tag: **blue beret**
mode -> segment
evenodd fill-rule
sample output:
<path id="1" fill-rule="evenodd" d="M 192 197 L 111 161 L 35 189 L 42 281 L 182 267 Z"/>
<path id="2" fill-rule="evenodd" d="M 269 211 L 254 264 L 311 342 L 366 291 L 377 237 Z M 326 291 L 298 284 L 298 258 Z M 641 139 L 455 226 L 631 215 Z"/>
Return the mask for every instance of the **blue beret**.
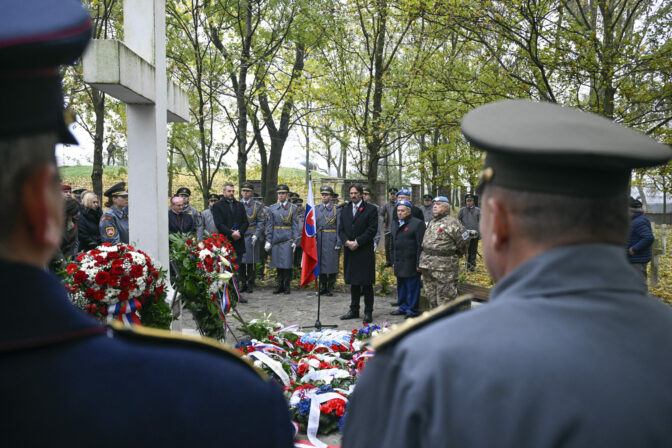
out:
<path id="1" fill-rule="evenodd" d="M 450 202 L 447 197 L 443 196 L 437 196 L 432 200 L 433 204 L 435 202 L 442 202 L 450 204 Z"/>
<path id="2" fill-rule="evenodd" d="M 61 143 L 77 143 L 68 130 L 64 119 L 63 98 L 59 72 L 60 65 L 73 63 L 83 52 L 90 38 L 91 26 L 89 15 L 79 0 L 25 0 L 4 2 L 0 17 L 0 97 L 4 99 L 0 114 L 0 139 L 47 132 L 56 132 Z"/>
<path id="3" fill-rule="evenodd" d="M 397 196 L 402 195 L 409 196 L 410 198 L 411 194 L 410 190 L 403 188 L 397 192 L 396 195 Z"/>
<path id="4" fill-rule="evenodd" d="M 411 208 L 412 208 L 412 204 L 408 201 L 404 200 L 401 200 L 396 203 L 396 206 L 405 206 Z"/>

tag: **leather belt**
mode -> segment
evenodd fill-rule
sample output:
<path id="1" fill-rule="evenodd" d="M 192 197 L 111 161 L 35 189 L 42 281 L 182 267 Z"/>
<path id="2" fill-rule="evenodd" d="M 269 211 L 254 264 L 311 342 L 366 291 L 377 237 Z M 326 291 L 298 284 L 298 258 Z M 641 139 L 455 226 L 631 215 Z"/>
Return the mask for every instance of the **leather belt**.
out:
<path id="1" fill-rule="evenodd" d="M 275 226 L 272 228 L 277 229 L 292 229 L 292 226 Z"/>

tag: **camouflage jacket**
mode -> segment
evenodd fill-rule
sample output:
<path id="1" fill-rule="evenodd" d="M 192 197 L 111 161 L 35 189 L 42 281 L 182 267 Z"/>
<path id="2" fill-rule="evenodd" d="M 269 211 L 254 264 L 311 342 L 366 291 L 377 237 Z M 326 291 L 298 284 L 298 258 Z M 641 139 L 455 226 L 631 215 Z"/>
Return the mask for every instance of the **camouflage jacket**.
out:
<path id="1" fill-rule="evenodd" d="M 455 218 L 448 214 L 442 217 L 433 219 L 429 224 L 426 230 L 423 241 L 423 249 L 419 263 L 419 268 L 435 271 L 457 271 L 459 257 L 466 253 L 470 237 L 463 225 Z"/>

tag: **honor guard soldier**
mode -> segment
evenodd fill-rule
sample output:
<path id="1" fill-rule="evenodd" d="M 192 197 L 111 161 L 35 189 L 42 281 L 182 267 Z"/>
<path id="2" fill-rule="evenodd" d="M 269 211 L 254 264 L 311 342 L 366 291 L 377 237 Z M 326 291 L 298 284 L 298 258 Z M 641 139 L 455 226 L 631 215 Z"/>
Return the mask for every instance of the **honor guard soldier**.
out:
<path id="1" fill-rule="evenodd" d="M 59 65 L 78 59 L 90 37 L 91 19 L 82 4 L 75 0 L 26 0 L 2 2 L 0 17 L 0 93 L 4 105 L 0 113 L 0 194 L 8 211 L 0 221 L 0 273 L 2 312 L 0 319 L 0 394 L 1 400 L 0 445 L 10 447 L 69 446 L 114 447 L 122 438 L 131 446 L 293 447 L 288 406 L 278 385 L 220 343 L 138 326 L 124 328 L 114 324 L 105 326 L 73 306 L 61 282 L 43 268 L 59 244 L 64 212 L 55 153 L 56 143 L 76 144 L 64 121 Z"/>
<path id="2" fill-rule="evenodd" d="M 119 182 L 108 189 L 103 193 L 108 199 L 105 205 L 109 209 L 102 215 L 99 226 L 102 243 L 108 243 L 115 244 L 122 243 L 129 244 L 129 229 L 128 206 L 128 193 L 125 182 Z"/>
<path id="3" fill-rule="evenodd" d="M 315 217 L 317 241 L 317 248 L 319 252 L 318 258 L 320 262 L 320 268 L 319 283 L 320 287 L 319 294 L 333 297 L 333 290 L 339 270 L 339 259 L 341 247 L 341 243 L 338 234 L 338 222 L 339 216 L 338 211 L 332 201 L 333 189 L 329 186 L 322 186 L 320 190 L 322 202 L 315 207 Z"/>
<path id="4" fill-rule="evenodd" d="M 277 274 L 277 288 L 272 292 L 276 294 L 290 294 L 290 286 L 293 268 L 293 254 L 300 236 L 297 207 L 288 200 L 289 189 L 287 185 L 281 184 L 276 187 L 278 202 L 269 207 L 266 235 L 265 251 L 271 253 L 270 268 L 276 268 Z"/>
<path id="5" fill-rule="evenodd" d="M 392 187 L 388 189 L 389 197 L 389 201 L 384 204 L 380 212 L 383 221 L 385 241 L 385 258 L 386 260 L 385 267 L 392 267 L 392 243 L 393 239 L 392 230 L 394 230 L 393 225 L 394 210 L 395 210 L 397 200 L 396 195 L 399 189 Z"/>
<path id="6" fill-rule="evenodd" d="M 338 206 L 340 201 L 338 193 L 334 193 L 332 197 L 332 203 L 337 206 Z"/>
<path id="7" fill-rule="evenodd" d="M 254 192 L 253 185 L 248 182 L 244 182 L 241 186 L 242 198 L 241 202 L 243 205 L 249 224 L 245 234 L 245 240 L 246 250 L 242 257 L 241 266 L 241 292 L 247 292 L 252 293 L 255 280 L 256 264 L 260 259 L 261 249 L 264 244 L 260 241 L 264 230 L 265 216 L 263 204 L 253 199 Z"/>
<path id="8" fill-rule="evenodd" d="M 482 216 L 480 224 L 484 262 L 495 285 L 490 294 L 490 303 L 450 316 L 462 299 L 448 303 L 373 342 L 376 353 L 363 370 L 351 398 L 343 436 L 342 447 L 498 447 L 502 448 L 577 447 L 605 448 L 642 446 L 667 447 L 672 439 L 672 308 L 647 295 L 638 273 L 629 265 L 623 249 L 628 231 L 628 199 L 632 169 L 664 164 L 672 158 L 672 150 L 640 133 L 617 124 L 607 118 L 547 102 L 512 100 L 484 105 L 468 113 L 462 121 L 462 132 L 473 146 L 486 152 L 479 193 Z"/>
<path id="9" fill-rule="evenodd" d="M 198 239 L 202 239 L 205 226 L 204 225 L 204 220 L 200 212 L 190 204 L 190 200 L 191 192 L 189 188 L 185 187 L 181 187 L 176 191 L 176 195 L 184 198 L 185 203 L 184 209 L 184 213 L 190 215 L 194 219 L 196 230 L 196 235 Z"/>
<path id="10" fill-rule="evenodd" d="M 220 196 L 214 193 L 209 195 L 208 199 L 209 207 L 201 213 L 203 220 L 204 228 L 209 234 L 217 233 L 217 228 L 215 224 L 213 215 L 212 214 L 212 206 L 220 200 Z"/>
<path id="11" fill-rule="evenodd" d="M 432 196 L 426 193 L 423 197 L 423 206 L 420 208 L 424 216 L 424 221 L 427 226 L 433 218 L 433 211 Z"/>
<path id="12" fill-rule="evenodd" d="M 303 205 L 303 198 L 302 200 L 297 193 L 296 196 L 292 199 L 292 203 L 297 206 L 297 214 L 299 221 L 299 232 L 301 233 L 304 226 L 305 212 L 305 208 Z M 294 251 L 294 268 L 298 268 L 299 272 L 301 269 L 303 254 L 303 250 L 300 244 L 296 244 L 298 245 Z M 299 276 L 300 279 L 300 273 Z"/>
<path id="13" fill-rule="evenodd" d="M 262 233 L 260 239 L 258 243 L 261 248 L 265 245 L 266 237 L 266 230 L 268 226 L 269 220 L 269 207 L 265 205 L 264 201 L 262 196 L 256 196 L 253 198 L 261 204 L 264 216 L 264 220 L 262 228 Z M 260 255 L 261 271 L 259 274 L 261 279 L 265 279 L 265 271 L 267 259 L 269 254 L 265 250 L 261 250 Z"/>

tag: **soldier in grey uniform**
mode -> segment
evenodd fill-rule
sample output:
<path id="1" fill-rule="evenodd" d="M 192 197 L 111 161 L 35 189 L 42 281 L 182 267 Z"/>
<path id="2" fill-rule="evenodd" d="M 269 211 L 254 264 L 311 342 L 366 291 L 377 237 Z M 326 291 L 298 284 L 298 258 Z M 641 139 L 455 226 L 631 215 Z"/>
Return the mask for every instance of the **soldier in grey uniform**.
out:
<path id="1" fill-rule="evenodd" d="M 670 148 L 606 118 L 550 103 L 515 100 L 486 104 L 466 114 L 461 130 L 472 145 L 487 152 L 481 177 L 482 243 L 486 266 L 495 284 L 488 304 L 449 317 L 462 298 L 449 303 L 374 342 L 376 354 L 363 371 L 350 400 L 342 447 L 497 447 L 504 448 L 669 446 L 672 439 L 672 308 L 649 296 L 634 270 L 629 266 L 623 250 L 629 225 L 627 210 L 631 169 L 663 164 L 672 158 Z"/>
<path id="2" fill-rule="evenodd" d="M 214 194 L 210 194 L 208 199 L 209 205 L 208 209 L 204 210 L 201 214 L 203 221 L 205 231 L 211 234 L 213 233 L 217 233 L 217 228 L 214 222 L 214 218 L 212 214 L 212 206 L 220 200 L 220 195 Z"/>
<path id="3" fill-rule="evenodd" d="M 381 227 L 380 210 L 380 206 L 374 202 L 370 201 L 371 195 L 371 189 L 367 186 L 363 186 L 363 192 L 362 199 L 366 202 L 370 203 L 376 207 L 377 217 L 378 215 L 378 221 L 377 232 L 374 238 L 374 250 L 376 250 L 381 237 Z"/>
<path id="4" fill-rule="evenodd" d="M 332 202 L 333 190 L 330 186 L 322 186 L 320 190 L 322 202 L 315 207 L 315 217 L 317 237 L 317 248 L 319 252 L 320 271 L 319 282 L 321 295 L 333 296 L 333 289 L 339 269 L 339 261 L 341 245 L 337 229 L 340 216 L 336 207 Z"/>
<path id="5" fill-rule="evenodd" d="M 423 197 L 423 204 L 420 208 L 424 216 L 424 221 L 426 225 L 433 219 L 433 202 L 432 204 L 433 197 L 426 193 Z"/>
<path id="6" fill-rule="evenodd" d="M 263 247 L 265 245 L 266 237 L 266 230 L 268 226 L 269 220 L 268 218 L 269 214 L 269 207 L 265 205 L 264 201 L 262 196 L 255 196 L 254 199 L 259 202 L 262 206 L 262 210 L 264 214 L 263 230 L 259 242 L 260 247 Z M 265 278 L 265 271 L 268 254 L 265 250 L 261 250 L 260 253 L 261 272 L 259 274 L 260 278 L 263 279 Z"/>
<path id="7" fill-rule="evenodd" d="M 277 287 L 273 294 L 290 294 L 290 283 L 292 278 L 293 264 L 293 255 L 297 245 L 300 234 L 297 207 L 289 201 L 288 196 L 289 188 L 283 184 L 279 184 L 276 189 L 278 202 L 269 207 L 268 218 L 268 224 L 266 228 L 266 236 L 265 251 L 271 253 L 270 267 L 277 269 Z"/>
<path id="8" fill-rule="evenodd" d="M 105 205 L 110 208 L 102 215 L 99 225 L 99 229 L 103 243 L 108 243 L 115 244 L 122 243 L 129 244 L 128 194 L 125 182 L 119 182 L 105 191 L 103 195 L 109 198 Z"/>
<path id="9" fill-rule="evenodd" d="M 202 216 L 200 212 L 190 204 L 190 200 L 191 192 L 189 188 L 185 187 L 181 187 L 176 191 L 176 196 L 182 197 L 185 201 L 185 205 L 183 213 L 191 215 L 194 220 L 196 228 L 196 235 L 198 239 L 202 239 L 203 235 L 204 227 L 204 221 Z"/>
<path id="10" fill-rule="evenodd" d="M 380 212 L 380 216 L 382 217 L 383 221 L 385 241 L 385 253 L 386 261 L 385 266 L 388 267 L 392 266 L 392 242 L 393 218 L 396 205 L 396 195 L 399 189 L 392 187 L 387 190 L 390 196 L 389 201 L 384 204 Z"/>
<path id="11" fill-rule="evenodd" d="M 264 231 L 265 217 L 263 204 L 253 199 L 254 192 L 253 185 L 248 182 L 244 182 L 241 186 L 242 197 L 241 202 L 242 203 L 247 217 L 249 225 L 244 235 L 246 248 L 245 252 L 242 257 L 241 266 L 241 291 L 252 293 L 256 270 L 256 262 L 260 260 L 261 248 L 263 244 L 260 240 Z"/>
<path id="12" fill-rule="evenodd" d="M 299 221 L 299 233 L 301 234 L 303 230 L 304 225 L 305 213 L 305 208 L 303 204 L 303 201 L 297 193 L 293 193 L 293 196 L 290 200 L 293 204 L 297 206 L 297 214 Z M 303 250 L 299 242 L 294 252 L 294 268 L 299 270 L 298 276 L 300 279 L 300 272 L 302 264 Z M 296 275 L 296 269 L 292 272 Z"/>

